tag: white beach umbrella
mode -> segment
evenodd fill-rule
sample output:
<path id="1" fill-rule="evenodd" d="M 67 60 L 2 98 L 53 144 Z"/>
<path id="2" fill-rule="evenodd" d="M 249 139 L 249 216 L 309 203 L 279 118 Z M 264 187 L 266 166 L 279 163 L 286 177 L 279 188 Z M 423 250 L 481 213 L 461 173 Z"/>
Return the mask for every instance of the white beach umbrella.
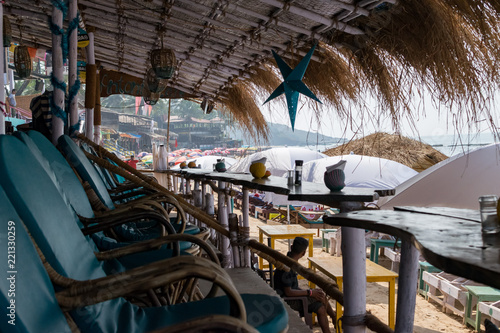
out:
<path id="1" fill-rule="evenodd" d="M 249 168 L 253 161 L 258 160 L 264 157 L 268 160 L 265 162 L 266 168 L 274 176 L 280 177 L 286 175 L 287 171 L 295 168 L 295 160 L 303 160 L 305 162 L 326 157 L 324 154 L 303 148 L 295 148 L 291 147 L 289 148 L 274 148 L 245 157 L 229 168 L 228 171 L 237 172 L 249 172 Z"/>
<path id="2" fill-rule="evenodd" d="M 392 189 L 412 177 L 418 174 L 418 172 L 400 163 L 394 161 L 376 157 L 357 155 L 344 155 L 340 156 L 334 156 L 308 162 L 303 165 L 303 180 L 318 183 L 324 183 L 324 173 L 327 167 L 335 164 L 343 160 L 347 161 L 344 168 L 345 178 L 345 183 L 347 187 L 355 187 L 379 189 Z"/>
<path id="3" fill-rule="evenodd" d="M 382 209 L 391 209 L 395 206 L 443 207 L 474 209 L 479 209 L 478 197 L 482 195 L 494 194 L 500 196 L 500 144 L 492 144 L 467 153 L 461 153 L 432 166 L 409 180 L 396 187 L 396 195 L 391 197 L 384 197 L 379 200 Z"/>

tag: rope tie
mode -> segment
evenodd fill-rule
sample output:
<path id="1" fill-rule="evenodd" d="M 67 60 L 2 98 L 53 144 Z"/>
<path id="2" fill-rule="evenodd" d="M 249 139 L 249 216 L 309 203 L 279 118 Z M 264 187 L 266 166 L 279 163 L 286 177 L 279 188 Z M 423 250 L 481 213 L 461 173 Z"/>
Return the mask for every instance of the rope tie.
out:
<path id="1" fill-rule="evenodd" d="M 338 319 L 337 324 L 337 329 L 340 330 L 340 323 L 347 326 L 366 326 L 366 312 L 365 314 L 354 316 L 348 316 L 344 315 Z"/>

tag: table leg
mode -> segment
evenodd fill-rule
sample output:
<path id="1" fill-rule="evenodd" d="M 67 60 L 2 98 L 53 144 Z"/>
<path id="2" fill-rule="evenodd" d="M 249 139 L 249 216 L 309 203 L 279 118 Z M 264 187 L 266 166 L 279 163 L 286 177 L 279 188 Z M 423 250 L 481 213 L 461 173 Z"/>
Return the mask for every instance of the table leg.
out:
<path id="1" fill-rule="evenodd" d="M 335 301 L 336 307 L 336 319 L 337 323 L 338 323 L 343 314 L 343 307 L 339 302 Z M 339 291 L 343 292 L 342 291 L 343 285 L 343 280 L 341 279 L 336 279 L 336 281 L 338 285 Z M 344 330 L 344 327 L 343 328 Z"/>
<path id="2" fill-rule="evenodd" d="M 389 311 L 388 315 L 389 321 L 389 325 L 393 330 L 395 327 L 395 315 L 396 311 L 395 296 L 395 278 L 389 280 Z"/>
<path id="3" fill-rule="evenodd" d="M 242 192 L 242 220 L 244 229 L 246 234 L 245 237 L 245 241 L 249 241 L 249 234 L 250 230 L 249 223 L 249 191 L 247 188 L 243 188 Z M 246 245 L 243 249 L 243 255 L 246 267 L 250 267 L 251 263 L 251 259 L 250 250 Z M 262 269 L 262 260 L 259 256 L 259 268 Z M 264 241 L 259 239 L 259 242 L 261 243 Z M 262 231 L 259 233 L 262 234 Z"/>
<path id="4" fill-rule="evenodd" d="M 399 333 L 412 333 L 413 331 L 415 308 L 416 302 L 418 271 L 418 266 L 419 252 L 410 241 L 403 240 L 401 248 L 401 256 L 398 284 L 398 299 L 395 331 Z"/>
<path id="5" fill-rule="evenodd" d="M 342 236 L 342 245 L 343 280 L 346 281 L 344 289 L 344 316 L 354 320 L 366 314 L 366 251 L 364 233 L 364 229 L 359 229 L 347 227 L 343 227 Z M 356 323 L 350 324 L 348 320 L 344 320 L 342 325 L 345 333 L 364 333 L 366 328 L 363 324 L 359 325 Z"/>
<path id="6" fill-rule="evenodd" d="M 259 230 L 259 243 L 263 244 L 263 234 L 262 230 Z M 259 269 L 263 270 L 263 258 L 259 256 Z"/>
<path id="7" fill-rule="evenodd" d="M 313 236 L 311 236 L 313 235 L 309 236 L 309 257 L 313 257 Z M 311 267 L 311 263 L 309 260 L 309 266 L 307 267 L 311 268 L 312 266 Z"/>

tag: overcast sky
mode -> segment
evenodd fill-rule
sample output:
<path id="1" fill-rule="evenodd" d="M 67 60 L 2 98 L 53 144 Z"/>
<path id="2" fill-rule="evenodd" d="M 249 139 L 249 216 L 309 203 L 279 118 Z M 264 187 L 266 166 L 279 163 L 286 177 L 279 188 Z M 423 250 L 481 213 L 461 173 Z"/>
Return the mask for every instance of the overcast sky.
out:
<path id="1" fill-rule="evenodd" d="M 323 109 L 321 119 L 318 120 L 313 111 L 309 109 L 304 101 L 307 97 L 301 95 L 299 99 L 298 108 L 295 124 L 296 129 L 314 132 L 319 132 L 327 136 L 351 138 L 357 129 L 359 135 L 363 136 L 378 131 L 382 131 L 394 134 L 394 130 L 389 119 L 381 119 L 379 123 L 374 123 L 373 119 L 368 120 L 366 116 L 361 131 L 359 125 L 363 117 L 359 116 L 354 119 L 355 126 L 346 126 L 345 122 L 338 119 L 334 110 L 329 110 Z M 412 126 L 408 120 L 404 120 L 401 125 L 402 134 L 409 137 L 426 136 L 438 136 L 457 133 L 457 127 L 454 123 L 454 119 L 450 112 L 443 108 L 440 111 L 427 99 L 425 105 L 414 120 L 415 126 Z M 288 112 L 281 101 L 273 100 L 269 106 L 266 105 L 262 107 L 262 112 L 268 122 L 279 123 L 291 127 Z M 482 121 L 476 126 L 472 126 L 470 130 L 466 125 L 459 127 L 459 133 L 474 132 L 491 132 L 486 121 Z M 492 110 L 493 116 L 499 124 L 498 110 Z M 361 111 L 352 111 L 359 115 Z"/>

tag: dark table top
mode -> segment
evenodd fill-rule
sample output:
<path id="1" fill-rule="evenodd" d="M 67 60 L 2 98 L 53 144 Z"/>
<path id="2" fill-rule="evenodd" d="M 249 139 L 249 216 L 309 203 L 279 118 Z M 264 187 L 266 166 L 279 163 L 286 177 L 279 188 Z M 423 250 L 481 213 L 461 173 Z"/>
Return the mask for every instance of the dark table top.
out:
<path id="1" fill-rule="evenodd" d="M 323 217 L 323 222 L 331 225 L 352 227 L 372 230 L 389 234 L 411 242 L 416 246 L 429 263 L 447 272 L 473 280 L 500 289 L 500 234 L 486 236 L 482 234 L 478 211 L 446 208 L 441 207 L 429 208 L 407 207 L 396 207 L 395 211 L 385 210 L 369 210 L 338 214 L 333 216 Z"/>
<path id="2" fill-rule="evenodd" d="M 238 185 L 257 190 L 273 192 L 278 194 L 287 195 L 289 200 L 308 201 L 335 207 L 340 202 L 350 201 L 363 202 L 371 202 L 378 199 L 379 195 L 376 190 L 365 188 L 355 188 L 345 187 L 342 191 L 332 192 L 323 184 L 308 182 L 304 182 L 299 186 L 287 186 L 287 178 L 271 176 L 267 178 L 257 179 L 248 173 L 214 172 L 210 170 L 194 169 L 185 169 L 180 172 L 188 178 L 202 178 L 228 182 Z"/>

